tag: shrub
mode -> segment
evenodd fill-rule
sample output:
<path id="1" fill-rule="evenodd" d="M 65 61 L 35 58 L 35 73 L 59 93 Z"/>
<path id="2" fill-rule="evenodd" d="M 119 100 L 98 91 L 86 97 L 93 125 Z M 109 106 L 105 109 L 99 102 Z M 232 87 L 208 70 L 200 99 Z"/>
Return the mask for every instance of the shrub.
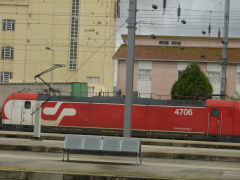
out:
<path id="1" fill-rule="evenodd" d="M 210 97 L 213 91 L 212 86 L 208 78 L 207 77 L 202 71 L 199 66 L 196 62 L 192 62 L 180 75 L 178 80 L 174 83 L 172 87 L 171 92 L 172 99 L 187 99 L 191 100 L 194 99 L 198 99 Z"/>

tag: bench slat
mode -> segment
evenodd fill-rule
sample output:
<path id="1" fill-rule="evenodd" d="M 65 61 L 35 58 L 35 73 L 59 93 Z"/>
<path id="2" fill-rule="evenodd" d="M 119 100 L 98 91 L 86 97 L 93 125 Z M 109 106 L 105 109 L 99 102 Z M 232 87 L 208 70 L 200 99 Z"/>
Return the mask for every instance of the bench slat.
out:
<path id="1" fill-rule="evenodd" d="M 84 136 L 69 135 L 68 134 L 65 138 L 64 148 L 67 149 L 82 149 L 84 138 Z"/>
<path id="2" fill-rule="evenodd" d="M 69 153 L 75 153 L 73 152 L 82 153 L 91 153 L 97 154 L 95 153 L 112 154 L 120 154 L 124 155 L 128 154 L 131 155 L 135 154 L 137 157 L 137 163 L 139 158 L 140 158 L 140 165 L 141 163 L 141 140 L 137 138 L 114 137 L 100 136 L 70 135 L 67 135 L 65 138 L 64 147 L 62 157 L 63 162 L 64 160 L 64 153 L 66 152 L 68 156 L 68 161 L 69 159 Z"/>
<path id="3" fill-rule="evenodd" d="M 132 152 L 139 153 L 140 141 L 140 139 L 134 138 L 122 138 L 121 145 L 121 151 L 124 152 Z"/>
<path id="4" fill-rule="evenodd" d="M 102 150 L 105 151 L 113 151 L 120 152 L 121 150 L 121 145 L 120 147 L 121 139 L 122 138 L 108 137 L 103 137 L 103 146 Z"/>
<path id="5" fill-rule="evenodd" d="M 102 150 L 102 137 L 98 136 L 85 136 L 84 138 L 83 149 L 88 150 L 93 150 L 98 151 Z"/>

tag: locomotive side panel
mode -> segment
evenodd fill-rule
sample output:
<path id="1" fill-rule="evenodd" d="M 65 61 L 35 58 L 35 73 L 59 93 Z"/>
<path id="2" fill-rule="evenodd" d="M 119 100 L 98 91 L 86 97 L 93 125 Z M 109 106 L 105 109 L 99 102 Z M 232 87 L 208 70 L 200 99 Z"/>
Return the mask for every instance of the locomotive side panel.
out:
<path id="1" fill-rule="evenodd" d="M 124 104 L 107 104 L 85 103 L 56 102 L 46 102 L 42 107 L 42 115 L 43 125 L 54 126 L 73 126 L 86 127 L 107 128 L 111 128 L 122 129 L 124 125 Z M 132 128 L 142 130 L 155 130 L 170 131 L 193 132 L 197 132 L 206 133 L 207 129 L 207 113 L 205 108 L 187 107 L 174 107 L 158 106 L 134 105 L 133 109 Z"/>
<path id="2" fill-rule="evenodd" d="M 233 108 L 231 107 L 210 107 L 208 108 L 209 120 L 209 124 L 208 133 L 211 134 L 220 135 L 218 136 L 225 135 L 232 135 L 233 131 Z"/>
<path id="3" fill-rule="evenodd" d="M 90 127 L 113 128 L 123 128 L 124 106 L 119 104 L 106 104 L 84 103 L 80 103 L 60 102 L 46 102 L 42 107 L 42 115 L 43 125 L 62 126 L 71 126 Z"/>
<path id="4" fill-rule="evenodd" d="M 32 115 L 32 114 L 35 109 L 35 105 L 38 94 L 36 93 L 12 93 L 14 94 L 10 94 L 4 103 L 1 110 L 2 122 L 4 124 L 26 125 L 32 125 L 34 122 L 34 118 Z"/>
<path id="5" fill-rule="evenodd" d="M 132 128 L 138 130 L 172 131 L 173 132 L 199 133 L 213 135 L 213 137 L 224 135 L 240 135 L 240 103 L 232 101 L 211 100 L 207 100 L 206 104 L 198 105 L 191 104 L 187 101 L 187 105 L 182 102 L 171 102 L 161 106 L 161 102 L 153 101 L 141 101 L 140 103 L 133 105 L 133 111 Z M 76 126 L 81 127 L 104 128 L 122 129 L 124 125 L 124 104 L 114 104 L 108 100 L 84 99 L 80 99 L 82 102 L 77 99 L 70 98 L 69 102 L 66 98 L 56 97 L 49 98 L 47 97 L 37 102 L 42 103 L 41 111 L 42 125 L 49 126 Z M 9 96 L 5 102 L 1 110 L 1 115 L 3 120 L 3 124 L 33 125 L 35 116 L 34 111 L 39 108 L 35 105 L 39 94 L 29 93 L 14 93 Z M 119 103 L 120 101 L 114 101 L 115 103 Z M 150 105 L 151 103 L 156 105 Z M 147 105 L 142 105 L 146 103 Z"/>
<path id="6" fill-rule="evenodd" d="M 12 108 L 13 100 L 8 100 L 7 102 L 6 100 L 3 106 L 1 111 L 2 117 L 2 123 L 5 124 L 13 124 L 12 119 Z"/>
<path id="7" fill-rule="evenodd" d="M 240 102 L 236 101 L 235 103 L 234 116 L 233 131 L 233 135 L 238 135 L 239 137 L 240 133 Z"/>
<path id="8" fill-rule="evenodd" d="M 4 115 L 3 118 L 3 124 L 7 124 L 22 125 L 33 125 L 35 117 L 32 114 L 35 109 L 35 101 L 25 100 L 10 100 L 6 102 L 3 108 Z"/>
<path id="9" fill-rule="evenodd" d="M 220 118 L 220 133 L 218 134 L 223 135 L 232 135 L 233 133 L 233 108 L 224 108 L 219 110 L 222 111 L 222 114 Z"/>
<path id="10" fill-rule="evenodd" d="M 236 111 L 236 102 L 228 100 L 208 100 L 206 104 L 207 110 L 208 108 L 209 120 L 209 126 L 208 130 L 209 134 L 212 134 L 216 136 L 220 136 L 224 135 L 228 136 L 233 135 L 234 128 L 235 124 L 234 125 L 234 120 L 239 112 Z"/>
<path id="11" fill-rule="evenodd" d="M 133 128 L 135 129 L 154 130 L 171 131 L 192 132 L 196 132 L 205 133 L 207 129 L 207 115 L 206 108 L 186 107 L 175 107 L 169 106 L 171 107 L 161 106 L 137 106 L 134 108 L 133 119 Z"/>

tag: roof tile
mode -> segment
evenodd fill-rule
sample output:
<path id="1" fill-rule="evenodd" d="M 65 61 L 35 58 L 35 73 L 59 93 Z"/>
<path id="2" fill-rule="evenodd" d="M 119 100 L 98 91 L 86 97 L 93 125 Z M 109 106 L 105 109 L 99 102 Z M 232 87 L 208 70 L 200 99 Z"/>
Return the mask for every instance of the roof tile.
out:
<path id="1" fill-rule="evenodd" d="M 180 47 L 158 46 L 135 46 L 135 59 L 140 59 L 161 60 L 185 60 L 206 61 L 221 61 L 222 59 L 222 49 L 220 48 L 212 48 Z M 240 62 L 240 49 L 228 49 L 228 61 L 231 62 Z M 115 54 L 113 58 L 116 59 L 126 59 L 127 55 L 127 46 L 126 44 L 122 44 Z"/>

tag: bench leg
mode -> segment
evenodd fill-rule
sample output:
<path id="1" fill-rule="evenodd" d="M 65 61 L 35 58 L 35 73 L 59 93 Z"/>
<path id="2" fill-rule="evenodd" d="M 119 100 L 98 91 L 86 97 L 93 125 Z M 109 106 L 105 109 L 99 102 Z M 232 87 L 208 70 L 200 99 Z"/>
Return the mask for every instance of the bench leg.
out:
<path id="1" fill-rule="evenodd" d="M 140 165 L 142 165 L 142 154 L 140 152 Z"/>
<path id="2" fill-rule="evenodd" d="M 138 163 L 139 161 L 139 153 L 137 153 L 136 165 L 140 164 Z"/>
<path id="3" fill-rule="evenodd" d="M 64 161 L 64 151 L 63 149 L 62 156 L 62 161 Z"/>
<path id="4" fill-rule="evenodd" d="M 142 157 L 141 153 L 139 154 L 138 152 L 137 157 L 137 166 L 139 161 L 141 166 L 142 164 Z"/>
<path id="5" fill-rule="evenodd" d="M 142 165 L 142 155 L 141 144 L 139 150 L 140 161 L 140 165 Z"/>
<path id="6" fill-rule="evenodd" d="M 138 165 L 138 155 L 137 153 L 136 165 Z"/>

